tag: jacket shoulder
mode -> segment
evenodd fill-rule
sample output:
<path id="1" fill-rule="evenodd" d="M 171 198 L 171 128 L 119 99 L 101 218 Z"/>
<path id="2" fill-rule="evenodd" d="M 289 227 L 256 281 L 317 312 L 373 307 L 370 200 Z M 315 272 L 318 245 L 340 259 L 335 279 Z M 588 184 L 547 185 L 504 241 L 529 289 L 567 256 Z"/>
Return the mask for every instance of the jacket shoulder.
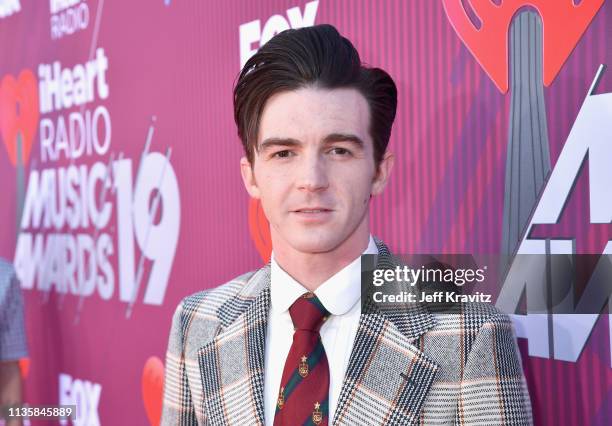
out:
<path id="1" fill-rule="evenodd" d="M 176 310 L 174 320 L 182 323 L 183 335 L 194 322 L 201 328 L 214 328 L 218 330 L 226 327 L 236 320 L 270 283 L 270 268 L 269 264 L 258 270 L 248 272 L 237 277 L 220 286 L 193 294 L 183 299 Z"/>
<path id="2" fill-rule="evenodd" d="M 242 292 L 249 281 L 258 271 L 250 271 L 234 278 L 232 280 L 213 288 L 200 291 L 185 297 L 179 304 L 177 310 L 180 309 L 183 317 L 197 316 L 207 318 L 210 320 L 219 320 L 224 314 L 225 309 L 239 298 Z"/>
<path id="3" fill-rule="evenodd" d="M 489 303 L 468 302 L 460 304 L 458 312 L 450 313 L 433 313 L 436 320 L 436 325 L 431 331 L 435 334 L 441 334 L 461 339 L 464 351 L 469 352 L 478 336 L 485 332 L 492 330 L 495 332 L 509 332 L 512 336 L 514 335 L 513 324 L 509 316 L 501 311 L 493 305 Z"/>
<path id="4" fill-rule="evenodd" d="M 470 302 L 462 303 L 454 309 L 446 313 L 440 312 L 432 312 L 436 319 L 437 327 L 442 328 L 446 328 L 450 327 L 455 328 L 467 328 L 476 331 L 489 322 L 502 323 L 511 323 L 509 317 L 493 305 L 489 303 Z"/>

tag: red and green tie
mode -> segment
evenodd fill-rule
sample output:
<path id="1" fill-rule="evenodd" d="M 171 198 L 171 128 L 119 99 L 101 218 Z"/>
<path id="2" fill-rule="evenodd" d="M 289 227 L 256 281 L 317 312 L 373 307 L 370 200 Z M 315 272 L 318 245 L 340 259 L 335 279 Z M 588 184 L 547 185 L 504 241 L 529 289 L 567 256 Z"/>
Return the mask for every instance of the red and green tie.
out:
<path id="1" fill-rule="evenodd" d="M 329 313 L 313 293 L 305 293 L 296 300 L 289 309 L 294 326 L 293 341 L 285 363 L 277 403 L 274 421 L 274 426 L 297 426 L 306 425 L 327 426 L 329 422 L 328 394 L 329 390 L 329 366 L 319 332 L 322 325 L 328 317 Z"/>

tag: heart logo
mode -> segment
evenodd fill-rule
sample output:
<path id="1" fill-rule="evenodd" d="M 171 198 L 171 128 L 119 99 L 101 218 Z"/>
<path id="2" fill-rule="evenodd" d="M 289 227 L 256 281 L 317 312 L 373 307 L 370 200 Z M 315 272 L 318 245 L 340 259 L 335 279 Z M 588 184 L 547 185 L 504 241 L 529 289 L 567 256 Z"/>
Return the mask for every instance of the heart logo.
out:
<path id="1" fill-rule="evenodd" d="M 24 381 L 28 376 L 30 367 L 30 358 L 20 358 L 18 362 L 19 367 L 20 371 L 20 375 Z"/>
<path id="2" fill-rule="evenodd" d="M 22 146 L 22 153 L 21 164 L 27 164 L 38 125 L 39 113 L 39 103 L 37 81 L 31 70 L 23 69 L 16 80 L 11 74 L 5 76 L 0 83 L 0 131 L 11 162 L 15 167 L 17 163 L 17 140 L 20 135 Z"/>
<path id="3" fill-rule="evenodd" d="M 158 426 L 160 423 L 162 411 L 163 389 L 164 379 L 164 366 L 162 361 L 156 356 L 151 356 L 146 361 L 143 369 L 142 378 L 142 396 L 145 409 L 150 425 L 154 426 Z"/>
<path id="4" fill-rule="evenodd" d="M 269 223 L 264 213 L 259 200 L 251 198 L 249 202 L 248 213 L 248 219 L 251 238 L 255 245 L 264 263 L 268 263 L 271 256 L 272 247 L 269 227 Z"/>
<path id="5" fill-rule="evenodd" d="M 508 92 L 508 33 L 512 19 L 518 10 L 525 6 L 532 6 L 538 11 L 543 23 L 543 80 L 546 87 L 551 84 L 605 0 L 583 0 L 576 6 L 573 0 L 504 0 L 495 2 L 491 0 L 442 0 L 448 18 L 459 37 L 502 93 Z M 469 8 L 480 24 L 479 29 L 473 22 L 463 4 Z"/>

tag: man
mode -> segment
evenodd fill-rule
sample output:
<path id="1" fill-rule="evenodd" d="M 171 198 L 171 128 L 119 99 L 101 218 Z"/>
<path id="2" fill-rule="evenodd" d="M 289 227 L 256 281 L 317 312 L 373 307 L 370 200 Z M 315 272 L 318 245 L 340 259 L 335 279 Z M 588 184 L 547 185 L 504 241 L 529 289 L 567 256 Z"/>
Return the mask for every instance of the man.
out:
<path id="1" fill-rule="evenodd" d="M 23 318 L 23 306 L 20 286 L 16 279 L 12 265 L 0 258 L 0 420 L 5 408 L 11 406 L 17 406 L 21 404 L 22 382 L 18 363 L 19 359 L 27 356 L 27 351 Z M 6 423 L 7 426 L 18 426 L 22 424 L 21 420 L 16 418 Z"/>
<path id="2" fill-rule="evenodd" d="M 510 321 L 492 308 L 466 309 L 460 314 L 438 316 L 420 305 L 401 315 L 388 315 L 374 308 L 360 309 L 360 254 L 377 254 L 379 265 L 391 265 L 391 257 L 385 244 L 369 236 L 369 198 L 382 192 L 392 171 L 394 156 L 386 150 L 395 114 L 397 94 L 393 79 L 383 70 L 364 67 L 354 46 L 329 24 L 282 32 L 266 44 L 245 64 L 234 91 L 235 120 L 247 156 L 239 162 L 244 184 L 250 196 L 259 200 L 269 221 L 273 252 L 270 264 L 216 288 L 185 298 L 175 311 L 168 350 L 162 424 L 300 425 L 457 424 L 530 424 L 531 418 L 529 401 Z"/>

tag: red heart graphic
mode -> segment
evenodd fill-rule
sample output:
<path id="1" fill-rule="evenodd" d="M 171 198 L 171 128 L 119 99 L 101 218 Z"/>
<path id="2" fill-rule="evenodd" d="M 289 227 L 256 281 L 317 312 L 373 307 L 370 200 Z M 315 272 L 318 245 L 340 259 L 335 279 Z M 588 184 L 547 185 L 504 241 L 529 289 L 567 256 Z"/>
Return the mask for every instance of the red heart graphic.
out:
<path id="1" fill-rule="evenodd" d="M 605 0 L 582 0 L 578 5 L 574 5 L 574 0 L 505 0 L 495 3 L 491 0 L 442 0 L 448 18 L 460 38 L 501 92 L 505 94 L 508 90 L 508 32 L 512 19 L 517 11 L 524 6 L 532 6 L 538 11 L 543 23 L 543 47 L 544 57 L 543 80 L 545 85 L 549 87 Z M 481 24 L 480 28 L 475 27 L 463 5 L 465 3 L 470 6 Z"/>
<path id="2" fill-rule="evenodd" d="M 269 224 L 261 206 L 259 200 L 251 198 L 249 202 L 248 213 L 248 219 L 251 238 L 255 245 L 262 259 L 265 263 L 269 262 L 271 255 L 272 248 Z"/>
<path id="3" fill-rule="evenodd" d="M 37 81 L 31 70 L 23 69 L 16 80 L 11 74 L 4 76 L 0 84 L 0 131 L 10 159 L 13 165 L 17 165 L 17 135 L 21 134 L 22 146 L 22 153 L 21 164 L 27 164 L 38 125 L 39 113 L 39 103 Z"/>
<path id="4" fill-rule="evenodd" d="M 30 365 L 30 358 L 21 358 L 18 363 L 19 363 L 20 372 L 22 379 L 26 379 L 29 373 Z"/>
<path id="5" fill-rule="evenodd" d="M 158 426 L 160 423 L 162 411 L 163 389 L 164 379 L 164 366 L 162 361 L 156 356 L 151 356 L 146 361 L 143 369 L 142 380 L 142 393 L 145 409 L 150 425 L 154 426 Z"/>

